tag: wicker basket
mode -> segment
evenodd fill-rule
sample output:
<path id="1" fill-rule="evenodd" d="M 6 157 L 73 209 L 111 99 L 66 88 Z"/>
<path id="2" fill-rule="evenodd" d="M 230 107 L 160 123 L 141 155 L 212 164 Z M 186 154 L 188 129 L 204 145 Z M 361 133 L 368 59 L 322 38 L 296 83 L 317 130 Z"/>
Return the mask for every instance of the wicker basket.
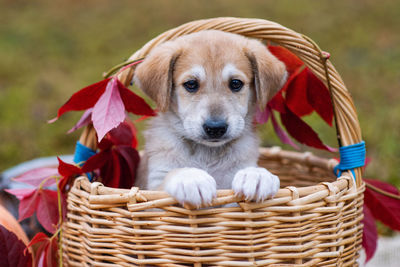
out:
<path id="1" fill-rule="evenodd" d="M 97 182 L 90 183 L 86 177 L 78 177 L 68 195 L 68 218 L 63 227 L 63 263 L 69 266 L 276 266 L 356 266 L 362 238 L 362 212 L 364 184 L 361 179 L 361 168 L 355 169 L 355 180 L 350 172 L 345 172 L 338 180 L 332 173 L 337 161 L 320 158 L 308 153 L 288 152 L 275 147 L 270 149 L 261 148 L 259 164 L 280 177 L 282 187 L 274 199 L 259 203 L 245 202 L 234 196 L 231 190 L 219 190 L 212 207 L 196 210 L 179 206 L 174 199 L 164 192 L 141 190 L 135 187 L 129 190 L 109 188 Z M 305 63 L 330 89 L 334 106 L 339 145 L 349 145 L 361 142 L 361 134 L 355 109 L 351 97 L 338 74 L 324 53 L 308 38 L 273 22 L 257 19 L 229 18 L 217 18 L 191 22 L 161 34 L 131 56 L 130 60 L 145 57 L 151 49 L 161 43 L 182 35 L 207 29 L 215 29 L 271 41 L 289 49 L 302 59 Z M 95 133 L 89 126 L 80 137 L 84 145 L 95 148 Z M 124 71 L 119 77 L 122 82 L 129 84 L 134 70 L 130 68 Z M 222 206 L 231 202 L 238 205 Z"/>

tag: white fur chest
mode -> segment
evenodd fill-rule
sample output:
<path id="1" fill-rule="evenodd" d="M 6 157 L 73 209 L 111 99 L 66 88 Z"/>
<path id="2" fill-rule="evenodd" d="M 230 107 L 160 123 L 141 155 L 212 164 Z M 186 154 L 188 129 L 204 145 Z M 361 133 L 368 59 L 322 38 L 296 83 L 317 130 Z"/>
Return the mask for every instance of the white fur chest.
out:
<path id="1" fill-rule="evenodd" d="M 209 147 L 202 145 L 195 144 L 187 140 L 182 139 L 174 130 L 169 127 L 167 122 L 163 118 L 155 117 L 151 123 L 151 127 L 145 132 L 146 144 L 145 150 L 147 157 L 148 179 L 147 189 L 154 189 L 159 186 L 167 173 L 172 170 L 178 168 L 196 168 L 204 170 L 208 173 L 215 179 L 218 189 L 226 189 L 231 188 L 232 181 L 235 174 L 244 167 L 251 166 L 256 166 L 258 155 L 258 139 L 255 133 L 251 130 L 246 131 L 244 135 L 236 140 L 221 147 Z"/>

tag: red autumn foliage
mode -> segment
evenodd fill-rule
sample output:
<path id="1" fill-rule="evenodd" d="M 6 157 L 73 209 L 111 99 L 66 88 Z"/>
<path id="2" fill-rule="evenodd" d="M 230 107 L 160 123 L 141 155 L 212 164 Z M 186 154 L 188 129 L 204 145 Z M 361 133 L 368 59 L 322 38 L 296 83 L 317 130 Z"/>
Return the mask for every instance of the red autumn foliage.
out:
<path id="1" fill-rule="evenodd" d="M 67 112 L 72 110 L 76 111 L 88 109 L 94 106 L 99 98 L 103 94 L 108 83 L 111 78 L 108 78 L 101 81 L 88 86 L 84 88 L 73 94 L 69 100 L 58 110 L 57 118 Z"/>
<path id="2" fill-rule="evenodd" d="M 117 78 L 108 78 L 101 81 L 88 86 L 84 88 L 73 94 L 69 100 L 58 110 L 57 118 L 69 111 L 76 111 L 88 109 L 93 107 L 99 99 L 104 92 L 107 86 L 111 79 L 115 79 Z M 117 79 L 117 85 L 123 102 L 125 106 L 126 111 L 139 115 L 154 116 L 155 114 L 154 110 L 140 97 L 127 88 Z"/>
<path id="3" fill-rule="evenodd" d="M 285 63 L 289 76 L 293 74 L 297 69 L 304 65 L 304 64 L 300 59 L 287 49 L 281 46 L 273 46 L 269 45 L 268 48 L 271 53 L 281 61 Z"/>
<path id="4" fill-rule="evenodd" d="M 299 148 L 290 138 L 286 133 L 280 126 L 276 119 L 274 114 L 272 110 L 270 110 L 271 118 L 271 120 L 274 130 L 275 131 L 277 135 L 283 143 L 288 144 L 297 149 Z M 269 110 L 269 107 L 268 108 Z"/>
<path id="5" fill-rule="evenodd" d="M 319 115 L 328 125 L 332 126 L 333 116 L 333 107 L 331 97 L 327 87 L 323 84 L 321 80 L 316 77 L 308 68 L 304 68 L 306 69 L 301 72 L 305 72 L 307 76 L 307 98 L 308 102 Z"/>
<path id="6" fill-rule="evenodd" d="M 373 216 L 366 203 L 365 202 L 363 207 L 364 217 L 362 223 L 364 224 L 362 241 L 362 245 L 365 250 L 366 254 L 366 262 L 367 262 L 371 259 L 375 252 L 377 247 L 377 240 L 378 236 L 374 217 Z"/>
<path id="7" fill-rule="evenodd" d="M 139 155 L 136 149 L 137 141 L 133 126 L 129 122 L 124 122 L 114 129 L 110 131 L 106 138 L 103 139 L 99 144 L 100 152 L 88 159 L 82 168 L 83 172 L 90 172 L 100 168 L 100 173 L 101 181 L 104 185 L 117 188 L 129 188 L 133 186 L 137 167 L 139 163 Z"/>
<path id="8" fill-rule="evenodd" d="M 35 244 L 39 244 L 35 254 L 36 254 L 34 266 L 58 266 L 58 244 L 56 231 L 60 222 L 59 217 L 58 196 L 57 191 L 44 189 L 44 186 L 51 186 L 61 177 L 58 183 L 58 188 L 63 188 L 63 182 L 67 183 L 78 174 L 82 174 L 82 170 L 78 167 L 64 162 L 58 158 L 59 164 L 58 169 L 52 168 L 43 168 L 35 169 L 26 173 L 14 180 L 35 186 L 35 188 L 17 189 L 6 189 L 6 191 L 14 195 L 20 200 L 19 207 L 19 219 L 20 221 L 31 216 L 36 212 L 37 219 L 44 228 L 50 233 L 55 234 L 53 237 L 49 238 L 43 233 L 38 233 L 31 241 L 28 246 L 29 247 Z M 63 214 L 66 214 L 66 203 L 64 198 L 61 198 L 61 209 Z M 32 262 L 30 264 L 26 266 L 32 266 Z"/>
<path id="9" fill-rule="evenodd" d="M 362 244 L 366 253 L 366 262 L 372 258 L 376 250 L 378 236 L 375 222 L 376 220 L 380 221 L 393 230 L 400 231 L 400 200 L 390 196 L 387 196 L 370 188 L 369 184 L 381 191 L 400 197 L 400 193 L 397 188 L 385 182 L 377 180 L 367 179 L 363 179 L 367 186 L 364 195 L 364 217 L 362 223 L 364 224 Z"/>
<path id="10" fill-rule="evenodd" d="M 20 221 L 31 216 L 36 212 L 37 218 L 40 223 L 48 232 L 53 233 L 55 232 L 59 221 L 59 217 L 57 196 L 57 192 L 52 190 L 40 188 L 35 188 L 33 189 L 6 189 L 7 192 L 16 196 L 20 200 L 19 209 L 19 221 Z"/>
<path id="11" fill-rule="evenodd" d="M 267 105 L 266 112 L 268 112 L 268 108 L 271 110 L 277 110 L 280 114 L 282 123 L 290 135 L 299 142 L 306 145 L 317 148 L 332 151 L 330 147 L 325 145 L 320 139 L 313 129 L 299 118 L 308 115 L 314 111 L 321 116 L 321 118 L 331 126 L 333 118 L 333 111 L 332 104 L 329 92 L 327 88 L 304 64 L 299 58 L 287 49 L 279 46 L 267 46 L 272 54 L 285 63 L 289 76 L 288 80 L 280 91 L 270 101 Z M 283 143 L 289 143 L 281 131 L 277 133 Z M 260 119 L 268 116 L 257 114 Z M 278 129 L 275 124 L 273 129 Z"/>
<path id="12" fill-rule="evenodd" d="M 275 110 L 279 112 L 279 113 L 283 113 L 286 112 L 287 106 L 285 102 L 285 98 L 283 96 L 283 91 L 281 90 L 271 99 L 267 105 L 267 107 L 269 107 L 273 110 Z"/>
<path id="13" fill-rule="evenodd" d="M 5 228 L 4 226 L 0 225 L 0 266 L 5 267 L 28 267 L 32 266 L 32 256 L 30 252 L 26 250 L 26 246 L 16 235 Z"/>
<path id="14" fill-rule="evenodd" d="M 290 110 L 299 117 L 302 117 L 316 111 L 320 116 L 328 125 L 332 126 L 333 112 L 332 104 L 329 92 L 325 85 L 306 67 L 291 75 L 285 87 L 282 90 L 286 92 L 285 101 Z"/>
<path id="15" fill-rule="evenodd" d="M 126 145 L 135 148 L 137 147 L 138 143 L 136 136 L 137 131 L 133 123 L 129 120 L 126 120 L 122 123 L 116 128 L 110 131 L 108 138 L 113 144 L 118 145 Z"/>
<path id="16" fill-rule="evenodd" d="M 56 178 L 58 174 L 57 168 L 43 167 L 45 168 L 37 168 L 26 172 L 16 178 L 13 179 L 13 180 L 31 185 L 35 187 L 47 187 L 56 184 Z"/>
<path id="17" fill-rule="evenodd" d="M 400 231 L 400 200 L 393 198 L 389 196 L 386 196 L 367 187 L 364 193 L 364 201 L 370 210 L 372 215 L 375 219 L 380 221 L 387 226 L 394 230 Z M 384 191 L 400 197 L 399 190 L 395 187 L 387 183 L 378 180 L 364 179 L 365 182 L 374 186 Z"/>
<path id="18" fill-rule="evenodd" d="M 293 111 L 293 113 L 300 117 L 311 114 L 314 110 L 308 101 L 307 95 L 308 89 L 307 85 L 308 75 L 305 67 L 303 70 L 290 76 L 290 77 L 286 84 L 286 87 L 283 87 L 282 91 L 286 92 L 285 98 L 285 102 L 289 109 Z"/>
<path id="19" fill-rule="evenodd" d="M 34 266 L 53 267 L 58 266 L 58 240 L 57 236 L 49 237 L 43 233 L 39 232 L 41 233 L 36 234 L 29 244 L 28 247 L 35 245 L 37 245 L 36 255 L 34 263 Z"/>
<path id="20" fill-rule="evenodd" d="M 72 95 L 70 99 L 59 109 L 57 117 L 49 122 L 53 122 L 66 112 L 74 110 L 86 110 L 80 121 L 68 132 L 70 132 L 89 123 L 90 121 L 93 122 L 94 127 L 100 140 L 111 130 L 124 121 L 125 117 L 125 112 L 130 112 L 139 115 L 148 116 L 152 116 L 156 115 L 155 111 L 140 97 L 124 86 L 115 75 L 115 77 L 106 79 L 86 87 Z"/>
<path id="21" fill-rule="evenodd" d="M 74 178 L 78 175 L 83 174 L 83 172 L 81 168 L 75 165 L 66 163 L 61 160 L 61 159 L 57 157 L 59 163 L 58 170 L 59 174 L 62 176 L 58 184 L 58 186 L 62 192 L 65 192 L 66 186 L 72 182 Z"/>
<path id="22" fill-rule="evenodd" d="M 79 129 L 90 124 L 92 120 L 91 121 L 91 117 L 93 109 L 94 108 L 88 108 L 83 114 L 80 119 L 67 133 L 71 133 L 78 129 Z"/>
<path id="23" fill-rule="evenodd" d="M 285 127 L 290 135 L 295 137 L 296 140 L 301 143 L 315 148 L 322 149 L 330 151 L 335 151 L 332 148 L 324 144 L 323 143 L 318 136 L 318 135 L 312 128 L 293 113 L 287 108 L 285 112 L 280 114 L 281 119 L 282 123 Z"/>
<path id="24" fill-rule="evenodd" d="M 144 101 L 144 99 L 137 95 L 127 88 L 118 80 L 117 80 L 119 91 L 123 102 L 125 106 L 126 111 L 130 112 L 134 114 L 146 116 L 155 116 L 156 114 L 154 110 Z"/>

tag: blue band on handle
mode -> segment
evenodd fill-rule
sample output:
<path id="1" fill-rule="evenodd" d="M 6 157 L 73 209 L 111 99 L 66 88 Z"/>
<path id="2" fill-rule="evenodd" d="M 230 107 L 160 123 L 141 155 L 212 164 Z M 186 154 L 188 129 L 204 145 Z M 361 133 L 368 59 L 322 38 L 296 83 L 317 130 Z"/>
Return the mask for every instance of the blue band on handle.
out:
<path id="1" fill-rule="evenodd" d="M 81 166 L 91 157 L 96 154 L 96 151 L 93 150 L 89 148 L 82 144 L 78 141 L 76 144 L 74 159 L 73 159 L 75 163 L 80 165 Z M 87 176 L 90 181 L 92 181 L 93 177 L 92 173 L 86 173 Z"/>
<path id="2" fill-rule="evenodd" d="M 355 175 L 354 168 L 363 167 L 365 164 L 366 151 L 365 142 L 363 141 L 359 143 L 347 146 L 344 146 L 339 148 L 340 158 L 340 163 L 334 168 L 334 172 L 337 177 L 341 176 L 342 172 L 345 171 L 350 170 L 355 178 Z"/>
<path id="3" fill-rule="evenodd" d="M 82 166 L 84 162 L 92 156 L 96 154 L 96 151 L 93 150 L 85 146 L 78 141 L 76 144 L 74 159 L 73 159 L 76 164 L 80 164 Z"/>

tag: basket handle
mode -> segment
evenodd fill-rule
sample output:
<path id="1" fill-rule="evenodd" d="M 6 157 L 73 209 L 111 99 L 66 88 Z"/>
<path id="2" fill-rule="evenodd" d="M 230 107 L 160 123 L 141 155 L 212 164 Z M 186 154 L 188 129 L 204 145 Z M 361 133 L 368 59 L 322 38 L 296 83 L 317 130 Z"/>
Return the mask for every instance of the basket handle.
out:
<path id="1" fill-rule="evenodd" d="M 330 61 L 328 56 L 309 38 L 274 22 L 261 19 L 256 19 L 225 17 L 216 18 L 193 21 L 167 31 L 152 39 L 130 57 L 128 61 L 138 60 L 145 57 L 156 46 L 169 40 L 172 40 L 180 36 L 204 30 L 214 29 L 242 35 L 247 37 L 271 41 L 286 48 L 298 56 L 305 64 L 328 88 L 330 92 L 334 109 L 335 124 L 336 128 L 339 147 L 357 144 L 362 141 L 361 135 L 361 131 L 355 107 L 352 98 L 340 76 Z M 128 86 L 132 79 L 134 71 L 134 67 L 125 70 L 119 76 L 120 81 Z M 93 129 L 89 127 L 81 136 L 84 145 L 92 145 L 97 142 L 90 141 L 89 136 L 96 138 L 92 133 Z M 357 186 L 362 185 L 362 167 L 354 169 L 354 172 Z"/>

